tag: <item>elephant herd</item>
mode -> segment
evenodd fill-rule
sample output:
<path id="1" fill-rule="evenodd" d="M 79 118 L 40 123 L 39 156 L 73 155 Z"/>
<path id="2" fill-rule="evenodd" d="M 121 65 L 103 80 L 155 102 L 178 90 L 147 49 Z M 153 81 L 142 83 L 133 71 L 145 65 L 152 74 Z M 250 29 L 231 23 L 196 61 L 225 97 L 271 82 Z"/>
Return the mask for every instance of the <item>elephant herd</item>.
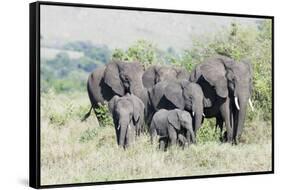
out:
<path id="1" fill-rule="evenodd" d="M 224 56 L 216 56 L 207 59 L 195 67 L 191 73 L 182 68 L 168 65 L 155 65 L 151 66 L 145 70 L 141 64 L 137 62 L 131 62 L 113 61 L 104 66 L 100 67 L 90 74 L 88 79 L 87 88 L 92 107 L 89 112 L 85 115 L 84 120 L 90 115 L 92 108 L 96 108 L 99 103 L 107 103 L 113 118 L 118 145 L 125 148 L 134 143 L 136 138 L 142 133 L 148 131 L 152 142 L 158 136 L 160 148 L 165 150 L 169 145 L 179 144 L 183 147 L 196 142 L 196 134 L 205 118 L 216 118 L 216 127 L 221 128 L 221 141 L 237 144 L 238 140 L 242 133 L 246 115 L 247 103 L 253 108 L 250 98 L 252 93 L 252 70 L 251 66 L 248 62 L 244 61 L 239 62 Z M 226 132 L 222 134 L 223 125 L 225 125 Z"/>

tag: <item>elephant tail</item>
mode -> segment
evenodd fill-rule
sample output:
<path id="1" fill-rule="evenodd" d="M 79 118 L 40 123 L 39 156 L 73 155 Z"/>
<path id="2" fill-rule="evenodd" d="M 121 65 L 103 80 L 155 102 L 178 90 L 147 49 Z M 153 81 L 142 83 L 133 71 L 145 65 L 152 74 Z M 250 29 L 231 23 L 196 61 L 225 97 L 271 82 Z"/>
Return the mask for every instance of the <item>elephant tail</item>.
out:
<path id="1" fill-rule="evenodd" d="M 81 122 L 84 122 L 90 115 L 93 108 L 93 106 L 91 106 L 90 109 L 84 116 L 81 120 Z"/>
<path id="2" fill-rule="evenodd" d="M 96 101 L 94 97 L 93 93 L 91 89 L 92 84 L 92 80 L 93 74 L 90 74 L 90 75 L 87 82 L 87 88 L 88 94 L 91 104 L 90 110 L 87 112 L 81 120 L 81 122 L 84 122 L 90 115 L 93 108 L 97 106 L 94 105 L 96 105 Z"/>

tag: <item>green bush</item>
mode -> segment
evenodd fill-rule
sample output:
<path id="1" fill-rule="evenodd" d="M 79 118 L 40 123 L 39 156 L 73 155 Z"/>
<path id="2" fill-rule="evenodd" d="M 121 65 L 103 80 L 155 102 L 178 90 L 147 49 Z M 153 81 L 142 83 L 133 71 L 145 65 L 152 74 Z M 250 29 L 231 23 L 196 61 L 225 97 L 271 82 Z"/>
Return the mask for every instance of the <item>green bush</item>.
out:
<path id="1" fill-rule="evenodd" d="M 54 89 L 50 89 L 45 93 L 41 93 L 41 117 L 47 118 L 47 119 L 52 126 L 62 126 L 67 124 L 71 121 L 75 120 L 79 120 L 84 117 L 85 113 L 89 112 L 89 105 L 88 100 L 85 95 L 86 94 L 80 92 L 72 93 L 57 93 Z"/>
<path id="2" fill-rule="evenodd" d="M 272 42 L 271 35 L 271 20 L 265 20 L 258 23 L 258 26 L 254 25 L 241 25 L 234 23 L 231 24 L 229 28 L 223 30 L 213 35 L 209 35 L 198 36 L 193 39 L 194 40 L 192 48 L 186 49 L 182 56 L 178 62 L 188 70 L 191 71 L 195 65 L 200 63 L 205 59 L 219 54 L 227 56 L 239 61 L 240 60 L 247 60 L 251 63 L 253 70 L 253 92 L 252 99 L 255 107 L 263 111 L 263 119 L 268 121 L 271 120 L 272 98 L 272 79 L 271 81 L 272 73 L 272 61 L 271 46 Z"/>
<path id="3" fill-rule="evenodd" d="M 120 60 L 125 61 L 138 61 L 146 68 L 153 64 L 159 63 L 158 62 L 158 50 L 156 46 L 149 42 L 144 40 L 139 40 L 131 46 L 126 50 L 125 51 L 121 49 L 115 49 L 112 55 L 112 59 Z"/>
<path id="4" fill-rule="evenodd" d="M 79 139 L 79 142 L 82 143 L 86 143 L 92 140 L 96 137 L 97 137 L 97 133 L 96 128 L 90 129 L 88 128 L 87 130 L 83 131 Z"/>
<path id="5" fill-rule="evenodd" d="M 73 117 L 75 117 L 74 105 L 70 100 L 69 102 L 65 102 L 65 104 L 63 104 L 63 110 L 57 110 L 53 109 L 52 111 L 49 111 L 49 120 L 51 124 L 55 124 L 59 126 L 61 126 L 65 125 L 67 121 Z"/>
<path id="6" fill-rule="evenodd" d="M 113 121 L 107 105 L 106 104 L 102 104 L 98 103 L 99 107 L 95 109 L 96 116 L 101 125 L 101 126 L 105 127 L 108 126 L 113 126 Z"/>
<path id="7" fill-rule="evenodd" d="M 197 143 L 202 144 L 212 141 L 214 141 L 219 142 L 220 134 L 220 130 L 219 128 L 215 129 L 215 119 L 205 119 L 204 122 L 200 128 L 198 129 L 196 137 Z"/>
<path id="8" fill-rule="evenodd" d="M 50 123 L 53 124 L 58 124 L 56 125 L 61 126 L 65 125 L 65 124 L 67 120 L 67 118 L 65 114 L 56 112 L 54 112 L 50 114 L 49 119 Z"/>

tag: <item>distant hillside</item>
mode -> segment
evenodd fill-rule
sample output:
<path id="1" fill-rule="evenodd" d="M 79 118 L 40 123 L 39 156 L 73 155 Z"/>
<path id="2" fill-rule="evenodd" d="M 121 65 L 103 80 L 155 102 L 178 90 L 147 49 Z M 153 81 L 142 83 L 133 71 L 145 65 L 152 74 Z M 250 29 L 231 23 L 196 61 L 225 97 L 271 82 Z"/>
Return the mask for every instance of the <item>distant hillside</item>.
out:
<path id="1" fill-rule="evenodd" d="M 50 48 L 42 47 L 41 50 L 41 58 L 48 59 L 54 59 L 57 55 L 57 54 L 61 53 L 65 53 L 68 54 L 69 58 L 72 59 L 76 59 L 80 58 L 84 56 L 84 53 L 82 52 L 66 50 L 60 49 Z"/>
<path id="2" fill-rule="evenodd" d="M 126 48 L 137 40 L 142 39 L 150 41 L 156 44 L 159 48 L 164 49 L 172 47 L 178 50 L 190 47 L 192 43 L 192 36 L 205 33 L 210 34 L 222 28 L 227 26 L 232 22 L 237 22 L 243 24 L 255 25 L 258 19 L 211 16 L 162 13 L 149 12 L 100 9 L 69 7 L 43 6 L 41 9 L 41 27 L 42 45 L 47 46 L 58 46 L 73 41 L 90 41 L 95 44 L 106 44 L 110 49 L 119 48 Z"/>

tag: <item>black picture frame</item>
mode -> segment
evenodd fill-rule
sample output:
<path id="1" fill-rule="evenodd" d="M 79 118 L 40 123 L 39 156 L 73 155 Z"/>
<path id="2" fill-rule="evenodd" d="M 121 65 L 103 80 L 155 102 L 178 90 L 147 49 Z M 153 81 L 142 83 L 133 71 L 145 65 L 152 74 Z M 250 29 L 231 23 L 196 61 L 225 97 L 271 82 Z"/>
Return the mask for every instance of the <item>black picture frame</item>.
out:
<path id="1" fill-rule="evenodd" d="M 145 182 L 155 181 L 178 180 L 206 178 L 223 177 L 240 176 L 249 175 L 270 174 L 274 174 L 274 16 L 240 14 L 229 13 L 207 12 L 196 11 L 176 10 L 134 7 L 127 7 L 103 5 L 97 5 L 74 3 L 51 2 L 43 1 L 29 3 L 29 28 L 30 48 L 29 53 L 30 62 L 29 69 L 30 67 L 29 83 L 30 87 L 29 92 L 29 121 L 30 125 L 29 130 L 29 185 L 34 188 L 49 188 L 62 187 L 85 186 L 93 185 L 114 184 Z M 209 175 L 193 176 L 171 177 L 167 178 L 147 179 L 134 180 L 114 181 L 99 182 L 83 183 L 63 184 L 41 185 L 40 180 L 40 138 L 40 5 L 62 6 L 65 6 L 89 8 L 115 9 L 120 10 L 145 11 L 152 12 L 175 13 L 202 15 L 212 15 L 230 17 L 262 18 L 271 20 L 272 24 L 272 66 L 272 133 L 272 170 L 270 171 L 239 173 L 232 173 Z"/>

